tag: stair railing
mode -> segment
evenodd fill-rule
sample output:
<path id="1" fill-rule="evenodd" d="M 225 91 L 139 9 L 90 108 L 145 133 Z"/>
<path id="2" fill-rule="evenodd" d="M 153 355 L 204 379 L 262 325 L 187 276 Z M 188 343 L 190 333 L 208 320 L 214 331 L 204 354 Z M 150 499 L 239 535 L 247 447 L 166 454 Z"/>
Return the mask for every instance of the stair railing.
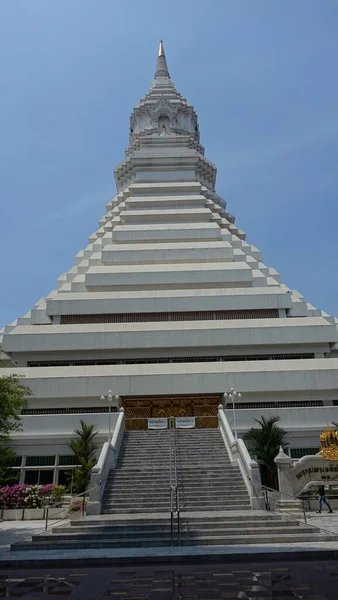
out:
<path id="1" fill-rule="evenodd" d="M 304 529 L 308 528 L 317 527 L 318 530 L 324 534 L 336 535 L 336 531 L 321 527 L 323 526 L 313 525 L 307 521 L 310 516 L 306 514 L 305 502 L 307 501 L 307 497 L 292 496 L 290 495 L 270 487 L 261 484 L 261 488 L 264 496 L 265 506 L 265 510 L 272 512 L 280 515 L 282 519 L 286 519 L 291 517 L 296 520 L 300 522 L 304 527 Z M 296 500 L 301 501 L 300 509 L 303 514 L 302 519 L 292 508 L 286 509 L 283 506 L 283 512 L 279 512 L 276 508 L 276 506 L 272 507 L 270 497 L 272 495 L 277 495 L 279 494 L 281 498 L 292 500 Z"/>
<path id="2" fill-rule="evenodd" d="M 177 526 L 178 542 L 178 546 L 182 545 L 181 544 L 181 537 L 180 524 L 181 526 L 180 519 L 180 497 L 179 490 L 177 487 L 176 492 L 176 498 L 177 518 Z"/>
<path id="3" fill-rule="evenodd" d="M 169 459 L 170 463 L 170 512 L 171 534 L 171 545 L 174 546 L 175 542 L 174 528 L 175 520 L 175 515 L 177 519 L 177 535 L 178 545 L 180 545 L 180 516 L 179 495 L 177 475 L 177 464 L 176 441 L 176 436 L 175 417 L 171 416 L 169 419 L 170 443 Z"/>

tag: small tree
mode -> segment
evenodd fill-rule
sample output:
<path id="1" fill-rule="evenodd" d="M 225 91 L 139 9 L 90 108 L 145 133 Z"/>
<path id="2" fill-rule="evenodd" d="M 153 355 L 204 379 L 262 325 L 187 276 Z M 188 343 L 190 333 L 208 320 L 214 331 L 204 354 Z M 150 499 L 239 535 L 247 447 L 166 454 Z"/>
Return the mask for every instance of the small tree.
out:
<path id="1" fill-rule="evenodd" d="M 26 398 L 32 395 L 31 390 L 21 382 L 21 380 L 16 374 L 12 374 L 9 376 L 0 377 L 0 443 L 7 442 L 11 432 L 19 430 L 21 427 L 21 420 L 20 415 L 21 411 L 27 404 Z"/>
<path id="2" fill-rule="evenodd" d="M 74 471 L 74 483 L 77 493 L 82 493 L 88 488 L 91 476 L 91 471 L 96 462 L 96 458 L 95 458 L 97 447 L 94 442 L 94 438 L 99 433 L 94 431 L 95 427 L 94 425 L 89 425 L 82 421 L 80 421 L 81 427 L 77 429 L 73 432 L 78 436 L 68 444 L 75 456 L 78 466 Z"/>
<path id="3" fill-rule="evenodd" d="M 260 419 L 253 419 L 259 424 L 259 428 L 255 427 L 252 428 L 244 434 L 244 439 L 247 443 L 249 451 L 255 456 L 261 468 L 262 483 L 277 490 L 278 486 L 277 468 L 274 461 L 279 451 L 280 445 L 285 449 L 288 444 L 285 442 L 286 431 L 275 424 L 281 419 L 277 415 L 266 419 L 263 415 Z"/>
<path id="4" fill-rule="evenodd" d="M 0 486 L 12 485 L 18 482 L 19 476 L 19 471 L 13 470 L 16 460 L 16 456 L 15 452 L 6 446 L 0 446 Z"/>
<path id="5" fill-rule="evenodd" d="M 15 463 L 15 454 L 8 446 L 10 435 L 13 431 L 17 431 L 21 429 L 21 419 L 20 415 L 21 411 L 26 405 L 26 398 L 32 395 L 31 390 L 21 382 L 21 378 L 14 373 L 9 376 L 0 376 L 0 485 L 15 483 L 17 479 L 17 473 L 11 470 Z"/>

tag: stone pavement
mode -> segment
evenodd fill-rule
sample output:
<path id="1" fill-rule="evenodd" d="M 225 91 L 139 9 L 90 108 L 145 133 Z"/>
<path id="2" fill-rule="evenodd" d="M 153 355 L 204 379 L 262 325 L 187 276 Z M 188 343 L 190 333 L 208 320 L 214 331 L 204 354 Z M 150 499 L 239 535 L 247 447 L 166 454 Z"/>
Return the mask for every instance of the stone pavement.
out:
<path id="1" fill-rule="evenodd" d="M 85 566 L 80 568 L 19 570 L 11 569 L 0 569 L 0 597 L 34 600 L 56 600 L 62 598 L 70 600 L 103 600 L 109 597 L 118 600 L 239 600 L 337 600 L 338 561 L 327 562 L 323 561 L 299 561 L 274 563 L 254 562 L 247 564 L 227 564 L 207 565 L 195 564 L 170 566 L 164 565 L 150 565 L 142 567 L 131 565 L 127 568 Z"/>
<path id="2" fill-rule="evenodd" d="M 45 524 L 44 520 L 29 520 L 25 521 L 0 521 L 0 560 L 10 557 L 10 545 L 16 542 L 30 540 L 32 535 L 36 535 L 44 532 Z M 58 521 L 57 524 L 64 523 L 68 521 Z"/>

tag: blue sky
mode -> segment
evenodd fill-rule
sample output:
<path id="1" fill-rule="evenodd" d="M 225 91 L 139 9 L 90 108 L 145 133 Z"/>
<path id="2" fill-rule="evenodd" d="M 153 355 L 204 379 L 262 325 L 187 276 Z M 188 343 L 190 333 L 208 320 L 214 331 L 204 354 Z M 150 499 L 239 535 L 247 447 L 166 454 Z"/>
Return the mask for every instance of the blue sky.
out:
<path id="1" fill-rule="evenodd" d="M 0 327 L 27 312 L 40 297 L 48 294 L 60 274 L 72 267 L 75 254 L 88 243 L 88 238 L 104 213 L 107 201 L 115 195 L 113 169 L 124 158 L 131 109 L 148 90 L 155 68 L 158 40 L 163 38 L 170 71 L 178 90 L 193 104 L 199 116 L 201 139 L 208 157 L 218 168 L 217 191 L 226 201 L 239 226 L 247 232 L 247 241 L 261 249 L 264 263 L 277 269 L 287 285 L 302 292 L 308 301 L 332 314 L 338 314 L 337 240 L 338 138 L 338 1 L 332 0 L 190 0 L 171 1 L 139 0 L 0 0 L 0 223 L 1 227 L 0 294 Z"/>

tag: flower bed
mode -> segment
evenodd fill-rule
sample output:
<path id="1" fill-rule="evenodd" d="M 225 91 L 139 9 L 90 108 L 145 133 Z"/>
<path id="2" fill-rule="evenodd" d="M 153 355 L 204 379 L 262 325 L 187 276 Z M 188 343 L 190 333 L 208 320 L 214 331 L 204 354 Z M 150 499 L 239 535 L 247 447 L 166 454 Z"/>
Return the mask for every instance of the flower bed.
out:
<path id="1" fill-rule="evenodd" d="M 65 492 L 64 486 L 59 486 L 50 484 L 41 486 L 35 485 L 15 484 L 17 485 L 0 487 L 0 508 L 7 510 L 10 509 L 34 509 L 43 508 L 47 506 L 60 507 L 63 503 Z"/>

